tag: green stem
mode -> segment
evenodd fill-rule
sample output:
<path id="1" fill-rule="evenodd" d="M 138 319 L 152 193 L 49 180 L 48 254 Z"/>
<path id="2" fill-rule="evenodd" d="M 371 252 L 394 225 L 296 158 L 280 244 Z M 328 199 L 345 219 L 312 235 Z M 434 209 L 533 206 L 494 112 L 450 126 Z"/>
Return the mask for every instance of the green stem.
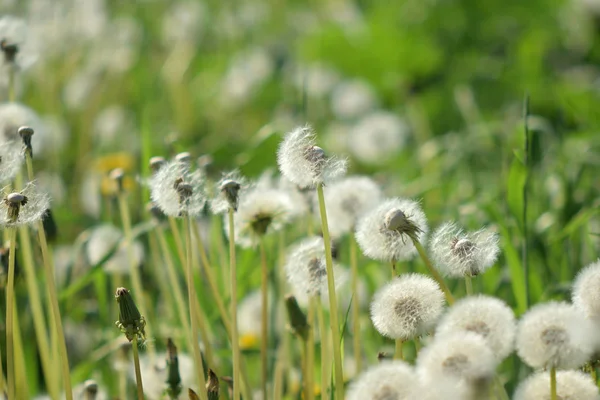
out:
<path id="1" fill-rule="evenodd" d="M 234 218 L 234 211 L 231 207 L 228 211 L 228 222 L 230 235 L 229 246 L 230 271 L 231 299 L 230 307 L 231 317 L 231 330 L 232 346 L 233 380 L 233 400 L 240 400 L 240 356 L 239 341 L 237 323 L 237 282 L 236 259 L 235 241 Z"/>
<path id="2" fill-rule="evenodd" d="M 325 313 L 324 309 L 319 298 L 317 298 L 317 312 L 319 327 L 319 331 L 321 342 L 321 398 L 325 398 L 328 392 L 330 380 L 331 362 L 329 354 L 329 330 L 326 324 Z"/>
<path id="3" fill-rule="evenodd" d="M 344 384 L 341 353 L 341 348 L 342 344 L 338 316 L 338 311 L 334 277 L 333 272 L 333 264 L 331 248 L 331 242 L 328 225 L 323 188 L 323 183 L 317 185 L 317 193 L 319 201 L 319 205 L 324 244 L 328 287 L 328 292 L 330 312 L 330 324 L 332 335 L 332 342 L 334 363 L 335 381 L 335 398 L 339 400 L 344 400 Z"/>
<path id="4" fill-rule="evenodd" d="M 261 387 L 263 395 L 263 399 L 267 399 L 268 363 L 267 355 L 268 345 L 268 268 L 265 241 L 263 237 L 260 241 L 261 275 L 261 344 L 260 348 L 261 362 Z"/>
<path id="5" fill-rule="evenodd" d="M 465 282 L 466 292 L 467 296 L 471 296 L 473 293 L 472 281 L 472 277 L 469 275 L 465 275 Z"/>
<path id="6" fill-rule="evenodd" d="M 414 340 L 415 350 L 415 356 L 418 356 L 418 354 L 420 351 L 422 347 L 421 342 L 419 336 L 415 336 Z"/>
<path id="7" fill-rule="evenodd" d="M 18 312 L 17 304 L 15 302 L 14 307 L 13 319 L 14 329 L 14 366 L 16 373 L 16 377 L 18 378 L 15 383 L 16 385 L 16 399 L 29 399 L 29 386 L 27 380 L 28 376 L 25 356 L 19 320 L 17 316 Z"/>
<path id="8" fill-rule="evenodd" d="M 423 247 L 419 241 L 415 238 L 411 238 L 415 247 L 426 266 L 429 272 L 437 282 L 444 293 L 448 304 L 451 305 L 453 304 L 455 300 L 446 284 L 441 276 L 437 270 L 433 266 Z"/>
<path id="9" fill-rule="evenodd" d="M 305 387 L 304 400 L 314 400 L 314 372 L 315 350 L 314 324 L 315 310 L 317 300 L 312 296 L 309 300 L 307 319 L 309 327 L 309 331 L 306 343 L 306 362 Z"/>
<path id="10" fill-rule="evenodd" d="M 554 365 L 550 370 L 550 396 L 551 400 L 557 400 L 557 387 L 556 372 L 556 368 Z"/>
<path id="11" fill-rule="evenodd" d="M 140 366 L 138 350 L 138 341 L 137 335 L 133 337 L 132 345 L 133 355 L 135 371 L 137 391 L 138 400 L 144 400 L 144 396 L 142 380 Z"/>
<path id="12" fill-rule="evenodd" d="M 396 339 L 395 342 L 395 348 L 394 359 L 401 360 L 403 360 L 403 340 L 401 339 Z"/>
<path id="13" fill-rule="evenodd" d="M 502 382 L 499 376 L 497 374 L 494 379 L 494 382 L 496 387 L 496 391 L 499 399 L 502 400 L 510 400 L 510 399 Z"/>
<path id="14" fill-rule="evenodd" d="M 185 250 L 184 252 L 183 243 L 176 220 L 172 217 L 168 217 L 169 223 L 176 247 L 177 252 L 179 260 L 181 265 L 185 265 L 186 261 Z"/>
<path id="15" fill-rule="evenodd" d="M 8 396 L 9 399 L 15 399 L 15 387 L 16 379 L 14 359 L 14 306 L 14 283 L 15 263 L 16 241 L 16 229 L 12 227 L 7 228 L 10 242 L 9 253 L 9 259 L 8 274 L 6 290 L 6 335 L 7 357 L 7 374 Z"/>
<path id="16" fill-rule="evenodd" d="M 396 266 L 396 262 L 397 261 L 393 260 L 391 262 L 391 271 L 392 281 L 397 275 Z"/>
<path id="17" fill-rule="evenodd" d="M 360 306 L 358 296 L 358 277 L 357 254 L 357 250 L 356 241 L 353 234 L 349 237 L 350 243 L 350 255 L 351 277 L 352 308 L 353 343 L 356 373 L 358 375 L 362 368 L 362 363 L 360 329 Z"/>

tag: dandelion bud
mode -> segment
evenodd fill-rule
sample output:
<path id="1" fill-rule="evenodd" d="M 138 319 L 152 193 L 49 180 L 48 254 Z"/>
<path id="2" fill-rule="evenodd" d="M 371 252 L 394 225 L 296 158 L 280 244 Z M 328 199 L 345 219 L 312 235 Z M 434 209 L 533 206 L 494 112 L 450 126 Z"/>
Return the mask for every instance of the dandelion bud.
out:
<path id="1" fill-rule="evenodd" d="M 308 324 L 306 316 L 300 308 L 296 299 L 293 295 L 289 295 L 285 297 L 286 308 L 290 324 L 291 330 L 303 340 L 307 340 L 308 335 L 310 328 Z"/>
<path id="2" fill-rule="evenodd" d="M 31 157 L 33 156 L 32 152 L 32 148 L 31 139 L 35 131 L 31 128 L 26 126 L 23 126 L 18 129 L 18 133 L 22 140 L 25 148 L 26 153 Z"/>
<path id="3" fill-rule="evenodd" d="M 117 289 L 115 297 L 119 305 L 119 318 L 116 324 L 117 326 L 130 342 L 136 337 L 141 341 L 145 340 L 145 328 L 146 322 L 144 318 L 140 313 L 129 291 L 125 288 L 122 287 Z"/>
<path id="4" fill-rule="evenodd" d="M 211 205 L 212 211 L 216 214 L 225 213 L 230 209 L 237 211 L 239 202 L 240 192 L 245 185 L 245 181 L 238 171 L 231 171 L 231 172 L 224 174 L 217 186 L 219 190 L 217 197 L 212 201 Z"/>
<path id="5" fill-rule="evenodd" d="M 386 201 L 360 219 L 356 228 L 356 239 L 364 254 L 371 258 L 386 261 L 401 261 L 413 258 L 417 253 L 412 240 L 422 241 L 428 229 L 425 215 L 417 202 L 411 200 L 395 198 Z"/>
<path id="6" fill-rule="evenodd" d="M 191 159 L 191 154 L 188 152 L 181 152 L 175 156 L 175 160 L 178 162 L 187 164 L 190 163 Z"/>
<path id="7" fill-rule="evenodd" d="M 534 368 L 543 368 L 572 369 L 580 367 L 591 357 L 594 347 L 594 329 L 591 323 L 572 305 L 562 302 L 550 302 L 543 304 L 536 305 L 523 316 L 518 326 L 516 345 L 519 356 L 525 363 Z"/>
<path id="8" fill-rule="evenodd" d="M 171 339 L 172 338 L 168 338 L 167 343 L 167 378 L 166 383 L 167 387 L 166 392 L 171 398 L 178 398 L 178 397 L 182 390 L 181 379 L 179 371 L 179 365 L 177 352 L 177 348 Z"/>
<path id="9" fill-rule="evenodd" d="M 206 383 L 206 387 L 208 400 L 219 400 L 219 382 L 218 378 L 212 369 L 208 369 L 208 378 Z"/>
<path id="10" fill-rule="evenodd" d="M 159 156 L 155 156 L 155 157 L 150 158 L 149 163 L 150 168 L 152 172 L 152 173 L 156 173 L 160 168 L 166 164 L 166 161 L 164 157 Z"/>
<path id="11" fill-rule="evenodd" d="M 586 374 L 579 371 L 557 371 L 556 378 L 557 399 L 599 400 L 598 390 L 594 381 Z M 540 372 L 532 375 L 522 382 L 516 389 L 513 400 L 543 400 L 550 399 L 550 378 L 548 372 Z"/>
<path id="12" fill-rule="evenodd" d="M 381 400 L 385 399 L 404 400 L 410 400 L 414 398 L 411 395 L 418 379 L 416 374 L 410 365 L 402 361 L 384 361 L 362 373 L 357 379 L 353 381 L 348 390 L 347 396 L 347 400 Z"/>
<path id="13" fill-rule="evenodd" d="M 97 383 L 93 380 L 88 380 L 84 382 L 84 399 L 87 400 L 95 400 L 98 393 L 98 387 Z"/>
<path id="14" fill-rule="evenodd" d="M 600 261 L 591 264 L 579 272 L 573 284 L 572 299 L 574 305 L 588 318 L 596 321 L 600 321 Z"/>
<path id="15" fill-rule="evenodd" d="M 56 241 L 58 234 L 58 225 L 57 225 L 52 212 L 50 208 L 45 210 L 45 211 L 42 217 L 42 223 L 45 234 L 48 241 L 52 242 Z"/>
<path id="16" fill-rule="evenodd" d="M 124 184 L 125 172 L 122 168 L 115 168 L 110 172 L 109 177 L 111 180 L 115 182 L 116 186 L 116 190 L 117 194 L 122 192 L 124 188 Z"/>
<path id="17" fill-rule="evenodd" d="M 190 389 L 188 389 L 188 394 L 189 400 L 200 400 L 199 396 L 198 396 L 194 390 Z"/>
<path id="18" fill-rule="evenodd" d="M 407 340 L 426 333 L 432 329 L 443 311 L 444 295 L 439 286 L 434 280 L 424 275 L 413 273 L 400 276 L 387 284 L 376 292 L 371 305 L 371 318 L 374 325 L 380 334 L 389 338 Z"/>

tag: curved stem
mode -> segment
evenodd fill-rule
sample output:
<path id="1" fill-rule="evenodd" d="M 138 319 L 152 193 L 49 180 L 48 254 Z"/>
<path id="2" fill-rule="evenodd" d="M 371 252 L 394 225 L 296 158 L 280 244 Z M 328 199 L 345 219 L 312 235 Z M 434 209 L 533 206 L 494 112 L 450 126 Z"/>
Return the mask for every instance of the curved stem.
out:
<path id="1" fill-rule="evenodd" d="M 415 247 L 426 266 L 429 272 L 437 282 L 444 293 L 447 301 L 449 305 L 452 305 L 455 301 L 448 287 L 439 273 L 433 266 L 423 247 L 419 241 L 413 238 L 411 238 Z"/>
<path id="2" fill-rule="evenodd" d="M 132 343 L 133 356 L 134 362 L 136 381 L 137 390 L 137 394 L 138 400 L 144 400 L 143 386 L 142 381 L 140 366 L 138 350 L 138 341 L 137 336 L 134 336 Z"/>
<path id="3" fill-rule="evenodd" d="M 344 384 L 341 354 L 341 348 L 342 344 L 338 316 L 338 311 L 334 277 L 333 272 L 333 264 L 331 248 L 331 242 L 328 225 L 323 188 L 323 184 L 318 184 L 317 191 L 321 220 L 325 251 L 326 268 L 328 285 L 328 292 L 330 311 L 330 323 L 332 335 L 332 342 L 334 363 L 335 383 L 335 398 L 339 400 L 344 399 Z"/>
<path id="4" fill-rule="evenodd" d="M 14 284 L 15 262 L 16 240 L 16 232 L 15 228 L 11 227 L 7 228 L 10 242 L 9 255 L 8 276 L 6 290 L 6 336 L 7 358 L 7 375 L 8 397 L 10 399 L 15 399 L 15 386 L 16 380 L 14 360 Z"/>
<path id="5" fill-rule="evenodd" d="M 231 311 L 231 327 L 233 370 L 233 400 L 240 400 L 240 356 L 239 341 L 237 323 L 237 282 L 236 259 L 235 241 L 234 218 L 234 211 L 231 207 L 228 211 L 229 241 L 230 274 L 231 296 L 230 313 Z"/>
<path id="6" fill-rule="evenodd" d="M 268 343 L 268 269 L 266 251 L 264 238 L 260 240 L 261 275 L 261 344 L 260 348 L 261 362 L 261 387 L 264 399 L 268 399 L 267 392 L 268 370 L 268 361 L 267 357 Z"/>

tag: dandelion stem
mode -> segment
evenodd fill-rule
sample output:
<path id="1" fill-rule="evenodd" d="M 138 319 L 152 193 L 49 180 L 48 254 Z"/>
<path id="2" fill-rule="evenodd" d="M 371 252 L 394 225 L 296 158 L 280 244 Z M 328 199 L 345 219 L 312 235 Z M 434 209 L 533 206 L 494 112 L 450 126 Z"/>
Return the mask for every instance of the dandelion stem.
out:
<path id="1" fill-rule="evenodd" d="M 7 374 L 8 396 L 9 399 L 15 399 L 15 386 L 16 380 L 14 358 L 14 287 L 15 260 L 16 242 L 16 229 L 12 227 L 7 228 L 10 243 L 9 252 L 9 257 L 8 274 L 6 290 L 6 305 L 7 309 L 6 314 L 6 336 L 7 358 Z"/>
<path id="2" fill-rule="evenodd" d="M 183 242 L 175 218 L 169 216 L 168 219 L 171 230 L 174 240 L 176 247 L 177 252 L 181 265 L 185 265 L 186 258 L 183 246 Z"/>
<path id="3" fill-rule="evenodd" d="M 419 355 L 418 354 L 422 347 L 421 342 L 419 336 L 415 336 L 414 340 L 415 350 L 415 355 Z"/>
<path id="4" fill-rule="evenodd" d="M 471 296 L 473 293 L 472 282 L 472 278 L 469 274 L 465 275 L 465 282 L 466 292 L 467 296 Z"/>
<path id="5" fill-rule="evenodd" d="M 240 400 L 240 358 L 239 341 L 237 323 L 237 282 L 236 259 L 235 241 L 234 220 L 234 212 L 233 208 L 229 208 L 228 213 L 228 220 L 230 236 L 229 244 L 230 272 L 231 298 L 230 308 L 231 316 L 231 332 L 233 367 L 233 400 Z"/>
<path id="6" fill-rule="evenodd" d="M 190 314 L 190 323 L 191 329 L 192 347 L 198 382 L 200 388 L 205 388 L 205 377 L 201 354 L 198 341 L 198 319 L 195 310 L 196 293 L 193 276 L 192 264 L 192 253 L 191 228 L 189 222 L 189 217 L 184 217 L 184 223 L 186 246 L 186 270 L 188 290 L 188 303 Z M 207 400 L 207 393 L 203 390 L 199 390 L 199 396 L 201 400 Z"/>
<path id="7" fill-rule="evenodd" d="M 552 366 L 550 370 L 550 399 L 553 400 L 557 400 L 557 390 L 556 371 L 556 367 Z"/>
<path id="8" fill-rule="evenodd" d="M 321 398 L 325 398 L 329 389 L 331 365 L 331 362 L 329 354 L 329 331 L 327 328 L 324 309 L 319 299 L 317 307 L 318 315 L 319 331 L 321 343 Z"/>
<path id="9" fill-rule="evenodd" d="M 306 358 L 305 383 L 305 388 L 304 399 L 309 400 L 314 400 L 314 372 L 315 350 L 315 335 L 314 331 L 315 309 L 318 300 L 314 297 L 309 298 L 309 304 L 307 318 L 307 322 L 309 326 L 308 336 L 306 342 Z"/>
<path id="10" fill-rule="evenodd" d="M 144 400 L 143 386 L 142 381 L 140 366 L 138 350 L 138 340 L 137 335 L 135 335 L 132 342 L 132 346 L 134 362 L 136 381 L 137 390 L 137 394 L 138 400 Z"/>
<path id="11" fill-rule="evenodd" d="M 494 379 L 495 385 L 497 389 L 498 398 L 501 400 L 510 400 L 510 399 L 502 382 L 499 376 L 497 374 Z"/>
<path id="12" fill-rule="evenodd" d="M 27 380 L 28 376 L 25 356 L 19 320 L 17 316 L 18 314 L 17 304 L 15 302 L 14 307 L 13 319 L 14 329 L 14 366 L 17 378 L 16 385 L 16 399 L 28 399 L 30 398 L 28 390 L 29 386 Z"/>
<path id="13" fill-rule="evenodd" d="M 391 274 L 393 280 L 397 275 L 396 268 L 396 260 L 393 259 L 391 262 Z"/>
<path id="14" fill-rule="evenodd" d="M 268 268 L 265 241 L 263 237 L 260 241 L 261 273 L 261 345 L 260 349 L 261 359 L 261 387 L 264 399 L 268 398 L 267 393 L 268 367 L 267 353 L 268 347 Z"/>
<path id="15" fill-rule="evenodd" d="M 419 241 L 415 238 L 411 238 L 415 247 L 430 273 L 440 286 L 445 295 L 447 301 L 449 305 L 453 304 L 455 300 L 446 284 L 441 276 L 437 270 L 433 266 L 423 247 Z"/>
<path id="16" fill-rule="evenodd" d="M 332 335 L 332 342 L 334 363 L 335 381 L 335 398 L 341 400 L 344 398 L 344 385 L 342 364 L 341 351 L 340 347 L 342 346 L 337 310 L 338 310 L 335 288 L 335 284 L 333 272 L 333 264 L 331 248 L 331 242 L 328 225 L 323 188 L 323 183 L 317 185 L 317 193 L 319 201 L 319 205 L 325 250 L 326 267 L 328 286 L 328 291 L 330 311 L 330 324 Z"/>
<path id="17" fill-rule="evenodd" d="M 394 359 L 401 360 L 403 360 L 403 343 L 404 343 L 402 339 L 396 339 L 395 342 L 395 348 Z"/>

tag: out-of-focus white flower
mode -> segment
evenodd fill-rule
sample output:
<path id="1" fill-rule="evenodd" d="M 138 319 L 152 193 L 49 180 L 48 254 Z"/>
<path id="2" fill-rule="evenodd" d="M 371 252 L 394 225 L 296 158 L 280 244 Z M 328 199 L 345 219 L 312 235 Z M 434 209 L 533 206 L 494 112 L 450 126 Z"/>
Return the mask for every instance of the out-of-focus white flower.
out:
<path id="1" fill-rule="evenodd" d="M 489 296 L 480 295 L 463 299 L 453 305 L 439 323 L 436 329 L 436 336 L 440 337 L 451 334 L 465 332 L 472 332 L 481 335 L 500 361 L 511 353 L 514 347 L 514 340 L 516 328 L 514 313 L 502 300 Z"/>
<path id="2" fill-rule="evenodd" d="M 322 98 L 329 94 L 335 85 L 339 80 L 339 76 L 337 72 L 331 68 L 320 64 L 314 64 L 306 66 L 300 66 L 298 70 L 294 70 L 294 83 L 297 90 L 304 93 L 305 91 L 307 96 L 314 98 Z"/>
<path id="3" fill-rule="evenodd" d="M 551 302 L 536 305 L 523 315 L 518 325 L 516 345 L 519 356 L 525 363 L 534 368 L 547 368 L 554 367 L 560 369 L 573 369 L 579 367 L 589 360 L 594 349 L 595 333 L 593 325 L 572 305 L 562 302 Z"/>
<path id="4" fill-rule="evenodd" d="M 439 286 L 433 279 L 421 274 L 412 273 L 401 275 L 384 286 L 376 292 L 371 305 L 371 318 L 375 327 L 379 333 L 389 338 L 407 340 L 426 333 L 432 330 L 441 314 L 444 306 L 444 295 Z"/>
<path id="5" fill-rule="evenodd" d="M 157 353 L 154 358 L 154 363 L 151 362 L 150 356 L 145 354 L 140 356 L 140 367 L 144 390 L 144 396 L 150 400 L 159 400 L 164 398 L 164 391 L 166 388 L 166 383 L 168 371 L 167 364 L 167 353 Z M 196 390 L 197 385 L 193 358 L 188 355 L 179 353 L 178 356 L 179 370 L 182 388 L 191 388 Z M 182 390 L 181 394 L 176 398 L 182 400 L 188 398 L 187 390 Z M 135 381 L 135 372 L 132 364 L 129 372 L 129 376 L 131 380 Z"/>
<path id="6" fill-rule="evenodd" d="M 98 114 L 93 123 L 93 128 L 94 138 L 97 144 L 101 147 L 108 147 L 118 145 L 120 149 L 124 147 L 133 151 L 138 147 L 139 141 L 134 122 L 131 113 L 123 107 L 117 105 L 113 105 L 104 109 Z"/>
<path id="7" fill-rule="evenodd" d="M 100 81 L 101 73 L 101 67 L 97 65 L 88 65 L 76 72 L 67 82 L 63 90 L 63 99 L 67 107 L 72 110 L 81 110 L 86 106 L 94 90 Z"/>
<path id="8" fill-rule="evenodd" d="M 46 193 L 42 192 L 32 183 L 28 183 L 20 192 L 4 193 L 4 197 L 0 202 L 0 225 L 5 226 L 19 226 L 33 224 L 40 221 L 50 206 L 50 198 Z"/>
<path id="9" fill-rule="evenodd" d="M 334 239 L 353 231 L 359 218 L 376 207 L 381 201 L 383 196 L 380 187 L 371 178 L 364 176 L 350 176 L 335 182 L 325 188 L 324 194 L 330 234 Z M 313 205 L 315 210 L 319 210 L 318 204 Z"/>
<path id="10" fill-rule="evenodd" d="M 356 228 L 356 239 L 364 254 L 371 258 L 384 261 L 404 261 L 412 258 L 418 253 L 412 241 L 412 237 L 422 243 L 428 229 L 426 217 L 419 204 L 413 200 L 397 198 L 393 198 L 385 201 L 373 210 L 362 217 L 359 221 Z"/>
<path id="11" fill-rule="evenodd" d="M 123 237 L 121 230 L 110 224 L 105 224 L 97 227 L 93 230 L 86 244 L 86 254 L 88 261 L 91 265 L 95 265 L 104 260 L 103 268 L 107 273 L 126 274 L 130 274 L 130 262 L 127 249 Z M 142 244 L 138 241 L 134 241 L 133 246 L 133 253 L 135 265 L 138 267 L 142 264 L 144 256 L 144 249 Z"/>
<path id="12" fill-rule="evenodd" d="M 239 302 L 237 312 L 237 318 L 240 344 L 240 348 L 244 349 L 255 348 L 257 347 L 262 335 L 261 323 L 262 313 L 262 293 L 258 289 L 248 294 Z"/>
<path id="13" fill-rule="evenodd" d="M 386 111 L 375 111 L 363 117 L 349 132 L 348 139 L 348 146 L 350 151 L 356 158 L 365 163 L 372 164 L 382 164 L 396 156 L 406 143 L 409 132 L 409 127 L 401 118 L 394 114 Z"/>
<path id="14" fill-rule="evenodd" d="M 167 215 L 175 217 L 190 216 L 197 216 L 201 214 L 206 204 L 205 181 L 199 170 L 192 171 L 189 164 L 177 161 L 171 161 L 160 168 L 153 176 L 150 181 L 151 197 L 157 206 Z"/>
<path id="15" fill-rule="evenodd" d="M 22 71 L 34 64 L 38 57 L 38 53 L 28 34 L 28 27 L 26 22 L 19 18 L 10 15 L 6 15 L 0 18 L 0 49 L 2 54 L 0 54 L 0 82 L 5 85 L 8 83 L 9 73 L 9 67 Z"/>
<path id="16" fill-rule="evenodd" d="M 42 171 L 36 174 L 37 179 L 36 180 L 38 187 L 43 191 L 49 194 L 52 199 L 53 205 L 61 205 L 64 201 L 67 191 L 65 184 L 61 175 L 59 174 L 46 171 Z M 0 168 L 2 164 L 0 160 Z"/>
<path id="17" fill-rule="evenodd" d="M 165 45 L 171 48 L 178 42 L 185 42 L 196 43 L 200 37 L 208 16 L 205 4 L 200 2 L 181 1 L 171 5 L 162 20 L 162 40 Z"/>
<path id="18" fill-rule="evenodd" d="M 474 232 L 465 233 L 457 224 L 448 222 L 450 223 L 445 223 L 436 230 L 432 236 L 430 244 L 431 252 L 435 267 L 446 276 L 458 277 L 475 276 L 485 271 L 495 263 L 499 254 L 498 235 L 492 231 L 484 229 Z"/>
<path id="19" fill-rule="evenodd" d="M 340 119 L 352 119 L 359 118 L 375 108 L 378 103 L 375 92 L 371 85 L 364 81 L 358 80 L 344 81 L 335 86 L 331 99 L 331 104 L 332 110 L 335 116 Z"/>
<path id="20" fill-rule="evenodd" d="M 410 365 L 402 361 L 384 361 L 378 365 L 370 368 L 364 372 L 354 380 L 348 389 L 347 400 L 381 400 L 385 399 L 396 400 L 411 400 L 415 398 L 412 396 L 414 387 L 417 383 L 417 377 L 415 372 Z"/>
<path id="21" fill-rule="evenodd" d="M 0 141 L 8 141 L 15 140 L 20 142 L 21 140 L 18 134 L 18 128 L 25 126 L 32 128 L 35 132 L 32 138 L 32 144 L 34 157 L 38 152 L 42 152 L 44 145 L 49 142 L 46 137 L 46 129 L 39 116 L 31 108 L 19 103 L 2 103 L 0 106 Z"/>
<path id="22" fill-rule="evenodd" d="M 21 143 L 15 140 L 0 142 L 0 184 L 5 184 L 12 181 L 19 171 L 20 171 L 24 161 L 22 145 Z"/>
<path id="23" fill-rule="evenodd" d="M 572 299 L 573 303 L 586 317 L 595 321 L 600 322 L 600 261 L 596 261 L 580 271 L 573 284 Z"/>
<path id="24" fill-rule="evenodd" d="M 557 399 L 590 400 L 599 400 L 600 398 L 595 382 L 586 374 L 579 371 L 558 371 L 556 377 Z M 516 390 L 513 399 L 516 400 L 550 400 L 550 378 L 548 372 L 540 372 L 530 376 L 519 385 Z"/>
<path id="25" fill-rule="evenodd" d="M 286 135 L 280 145 L 278 150 L 277 157 L 279 168 L 282 175 L 301 188 L 313 187 L 319 184 L 329 183 L 342 176 L 346 171 L 347 164 L 346 160 L 333 157 L 328 157 L 322 149 L 316 145 L 316 134 L 310 127 L 306 126 L 295 129 Z"/>
<path id="26" fill-rule="evenodd" d="M 234 107 L 247 101 L 251 98 L 265 81 L 272 75 L 275 66 L 271 56 L 265 48 L 256 48 L 247 51 L 237 56 L 228 70 L 222 82 L 220 92 L 222 105 L 228 107 Z"/>
<path id="27" fill-rule="evenodd" d="M 37 132 L 35 133 L 32 146 L 36 146 L 35 150 L 35 154 L 59 154 L 65 147 L 69 141 L 70 133 L 69 128 L 65 120 L 56 115 L 42 115 L 42 124 L 45 128 L 43 134 L 37 138 L 43 143 L 36 145 L 35 136 L 40 134 Z"/>

